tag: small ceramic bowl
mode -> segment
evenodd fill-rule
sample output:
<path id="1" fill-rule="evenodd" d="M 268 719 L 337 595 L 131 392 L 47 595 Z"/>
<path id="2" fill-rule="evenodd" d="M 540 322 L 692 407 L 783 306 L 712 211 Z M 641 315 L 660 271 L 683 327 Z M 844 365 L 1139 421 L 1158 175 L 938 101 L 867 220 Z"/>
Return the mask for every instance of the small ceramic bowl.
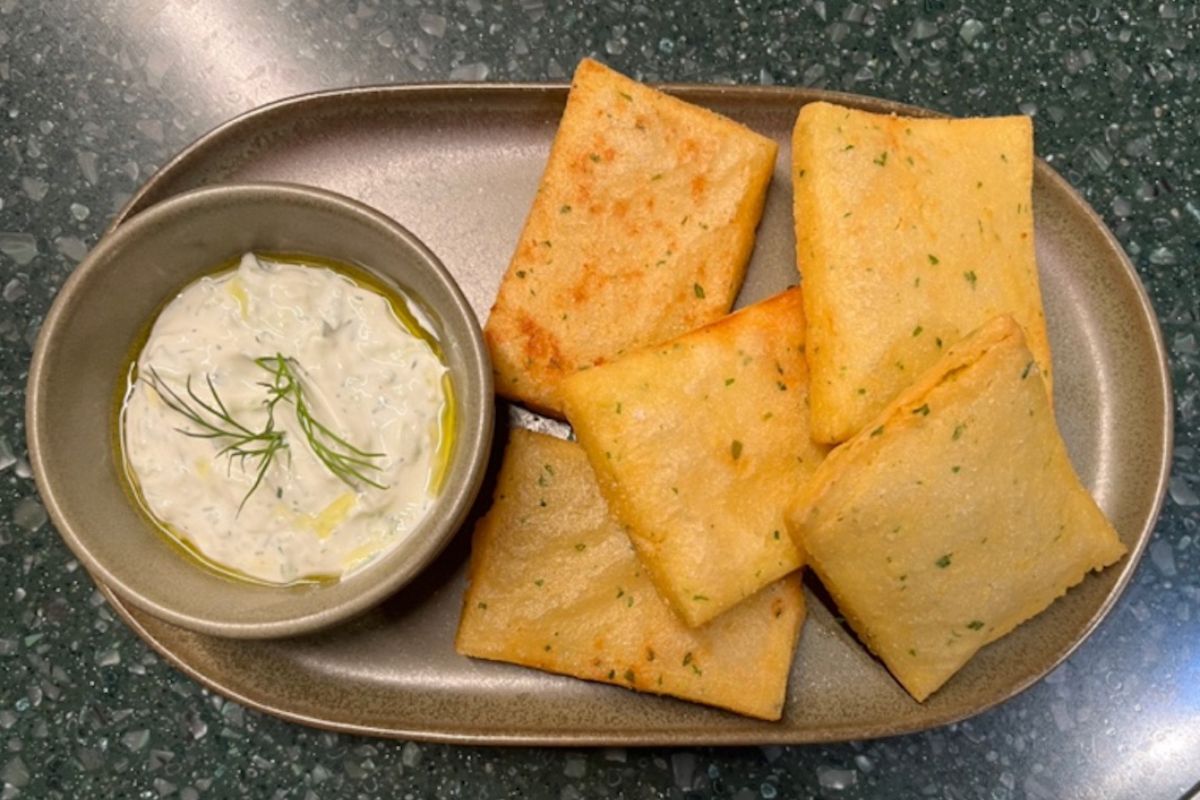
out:
<path id="1" fill-rule="evenodd" d="M 416 237 L 388 217 L 346 197 L 309 187 L 281 184 L 245 184 L 205 188 L 177 196 L 143 212 L 105 237 L 71 276 L 56 299 L 42 327 L 33 358 L 28 387 L 27 424 L 31 461 L 45 505 L 63 538 L 85 566 L 124 599 L 169 622 L 199 632 L 228 637 L 276 637 L 304 633 L 337 623 L 379 602 L 411 579 L 441 551 L 462 524 L 483 480 L 491 442 L 494 407 L 490 365 L 477 320 L 451 275 Z M 246 251 L 300 253 L 350 263 L 399 288 L 426 313 L 441 344 L 455 387 L 457 429 L 448 471 L 430 512 L 410 536 L 365 567 L 334 583 L 283 588 L 255 585 L 225 578 L 184 557 L 136 508 L 125 490 L 115 447 L 115 422 L 125 378 L 122 368 L 140 334 L 164 304 L 194 279 Z"/>

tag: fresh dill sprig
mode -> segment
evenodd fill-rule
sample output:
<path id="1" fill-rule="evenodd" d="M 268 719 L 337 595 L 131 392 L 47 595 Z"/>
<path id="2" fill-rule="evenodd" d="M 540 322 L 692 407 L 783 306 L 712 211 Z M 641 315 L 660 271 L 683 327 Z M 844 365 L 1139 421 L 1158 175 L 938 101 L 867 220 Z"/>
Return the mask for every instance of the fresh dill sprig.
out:
<path id="1" fill-rule="evenodd" d="M 239 512 L 251 496 L 260 486 L 271 464 L 279 453 L 288 449 L 284 431 L 275 429 L 273 408 L 269 409 L 268 418 L 262 430 L 254 431 L 238 421 L 229 411 L 220 397 L 210 376 L 205 377 L 212 401 L 205 401 L 194 391 L 190 375 L 186 381 L 185 388 L 191 403 L 170 387 L 152 367 L 150 373 L 150 384 L 167 406 L 183 416 L 199 430 L 176 428 L 178 432 L 194 438 L 217 439 L 229 439 L 228 443 L 218 451 L 217 456 L 228 455 L 230 467 L 237 458 L 244 468 L 247 458 L 258 463 L 254 482 L 239 504 Z M 204 412 L 198 411 L 192 403 Z"/>
<path id="2" fill-rule="evenodd" d="M 259 384 L 267 388 L 269 393 L 268 408 L 272 409 L 281 400 L 288 400 L 294 407 L 298 423 L 313 453 L 331 473 L 353 488 L 357 488 L 357 483 L 365 484 L 381 489 L 388 488 L 365 475 L 363 471 L 380 469 L 371 459 L 383 458 L 385 454 L 368 452 L 354 446 L 325 426 L 314 417 L 307 403 L 302 385 L 291 365 L 298 363 L 276 352 L 275 356 L 256 358 L 255 363 L 272 375 L 272 382 Z"/>
<path id="3" fill-rule="evenodd" d="M 352 488 L 364 484 L 381 489 L 388 488 L 367 476 L 366 471 L 380 469 L 372 460 L 382 458 L 385 454 L 368 452 L 355 447 L 315 418 L 307 402 L 302 384 L 293 368 L 295 361 L 277 353 L 273 356 L 256 358 L 254 363 L 271 375 L 271 381 L 259 383 L 269 392 L 263 402 L 268 413 L 262 429 L 254 430 L 234 417 L 220 396 L 211 377 L 205 376 L 210 399 L 204 399 L 193 389 L 190 375 L 185 384 L 186 398 L 168 385 L 154 369 L 150 369 L 149 383 L 168 407 L 188 420 L 195 429 L 175 428 L 182 434 L 195 438 L 229 440 L 218 452 L 216 457 L 227 456 L 231 465 L 235 458 L 244 466 L 247 459 L 256 464 L 255 480 L 239 504 L 239 512 L 254 492 L 260 487 L 271 464 L 284 451 L 291 457 L 290 446 L 285 431 L 276 428 L 275 411 L 281 400 L 293 405 L 300 429 L 313 453 L 329 472 Z"/>

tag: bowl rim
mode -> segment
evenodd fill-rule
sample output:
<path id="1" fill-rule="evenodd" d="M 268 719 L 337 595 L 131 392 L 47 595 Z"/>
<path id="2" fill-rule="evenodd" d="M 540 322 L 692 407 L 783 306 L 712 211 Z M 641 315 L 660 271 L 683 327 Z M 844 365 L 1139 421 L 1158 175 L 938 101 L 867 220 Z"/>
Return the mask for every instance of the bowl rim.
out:
<path id="1" fill-rule="evenodd" d="M 308 633 L 340 623 L 371 608 L 410 582 L 443 551 L 459 530 L 473 504 L 486 475 L 493 434 L 495 409 L 491 364 L 480 324 L 456 280 L 432 251 L 417 236 L 395 220 L 363 202 L 332 191 L 298 183 L 262 181 L 212 185 L 187 191 L 155 204 L 108 230 L 68 277 L 50 305 L 34 346 L 26 386 L 25 424 L 30 463 L 37 488 L 56 531 L 95 580 L 135 606 L 167 622 L 200 633 L 229 638 L 278 638 Z M 465 385 L 455 389 L 465 406 L 474 398 L 480 410 L 457 426 L 455 458 L 469 461 L 464 481 L 443 487 L 425 519 L 431 522 L 421 543 L 396 564 L 389 565 L 386 553 L 353 579 L 360 579 L 369 571 L 373 576 L 336 604 L 296 615 L 281 614 L 275 619 L 250 622 L 215 620 L 200 614 L 183 612 L 128 585 L 119 572 L 97 557 L 89 545 L 89 524 L 65 514 L 60 499 L 72 490 L 51 477 L 45 458 L 49 411 L 43 386 L 47 369 L 52 364 L 60 331 L 69 323 L 69 310 L 87 294 L 90 276 L 115 267 L 114 254 L 184 210 L 231 198 L 244 202 L 273 202 L 313 204 L 331 213 L 352 216 L 380 230 L 407 249 L 444 290 L 451 303 L 435 305 L 420 297 L 447 328 L 463 328 L 468 335 L 458 341 L 469 373 L 478 389 L 468 394 Z M 355 265 L 391 285 L 395 279 L 368 265 Z M 286 601 L 273 604 L 272 608 L 289 607 Z M 390 556 L 397 559 L 402 550 L 392 549 Z"/>

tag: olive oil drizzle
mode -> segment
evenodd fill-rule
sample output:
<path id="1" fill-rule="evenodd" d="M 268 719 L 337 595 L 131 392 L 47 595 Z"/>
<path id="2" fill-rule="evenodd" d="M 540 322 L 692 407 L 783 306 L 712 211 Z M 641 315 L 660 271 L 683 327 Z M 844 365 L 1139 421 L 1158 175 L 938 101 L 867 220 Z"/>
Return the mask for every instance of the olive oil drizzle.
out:
<path id="1" fill-rule="evenodd" d="M 135 337 L 125 361 L 124 380 L 115 382 L 110 428 L 110 439 L 118 474 L 123 477 L 122 487 L 137 511 L 163 538 L 172 548 L 201 567 L 222 577 L 239 582 L 275 587 L 327 585 L 337 582 L 341 576 L 324 574 L 304 575 L 287 582 L 273 582 L 254 577 L 209 558 L 194 545 L 183 531 L 155 516 L 150 510 L 125 450 L 124 423 L 126 405 L 139 376 L 138 360 L 163 309 L 184 289 L 203 278 L 217 278 L 236 269 L 241 259 L 240 255 L 220 263 L 216 267 L 181 286 L 157 307 Z M 290 252 L 253 251 L 260 261 L 324 268 L 343 276 L 357 285 L 383 297 L 387 302 L 397 321 L 407 332 L 425 342 L 443 365 L 447 367 L 444 349 L 436 336 L 411 309 L 409 297 L 399 288 L 356 265 L 331 259 Z M 457 425 L 457 407 L 453 380 L 448 369 L 442 376 L 443 400 L 438 422 L 438 442 L 427 489 L 433 495 L 440 493 L 446 477 L 456 441 Z"/>

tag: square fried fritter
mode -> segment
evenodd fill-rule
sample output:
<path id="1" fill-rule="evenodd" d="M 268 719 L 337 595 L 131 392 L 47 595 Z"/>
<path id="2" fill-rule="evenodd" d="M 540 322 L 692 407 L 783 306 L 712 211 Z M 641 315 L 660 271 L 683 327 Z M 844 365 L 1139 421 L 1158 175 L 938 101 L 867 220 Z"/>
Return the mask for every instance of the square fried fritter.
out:
<path id="1" fill-rule="evenodd" d="M 785 510 L 825 455 L 825 448 L 812 442 L 808 430 L 803 304 L 800 289 L 791 289 L 681 337 L 578 374 L 564 382 L 562 391 L 568 418 L 586 451 L 614 515 L 621 520 L 660 592 L 690 626 L 705 623 L 801 565 L 803 559 L 784 531 Z"/>
<path id="2" fill-rule="evenodd" d="M 1011 314 L 1022 327 L 1049 389 L 1051 362 L 1035 258 L 1032 198 L 1033 151 L 1031 122 L 1024 116 L 980 119 L 914 119 L 869 113 L 820 102 L 802 107 L 793 133 L 793 175 L 798 267 L 803 279 L 807 311 L 813 437 L 832 444 L 849 438 L 957 341 L 996 315 Z"/>
<path id="3" fill-rule="evenodd" d="M 731 120 L 638 83 L 586 58 L 578 67 L 541 184 L 484 329 L 495 370 L 497 392 L 541 412 L 561 417 L 558 385 L 565 376 L 612 359 L 639 346 L 658 343 L 725 315 L 742 283 L 775 160 L 777 143 Z"/>
<path id="4" fill-rule="evenodd" d="M 1042 611 L 1088 574 L 1118 560 L 1127 550 L 1074 471 L 1053 416 L 1038 365 L 1011 316 L 994 319 L 955 346 L 859 433 L 828 456 L 804 491 L 789 526 L 820 579 L 851 626 L 918 701 L 937 690 L 981 648 Z"/>
<path id="5" fill-rule="evenodd" d="M 699 629 L 685 626 L 657 594 L 621 527 L 610 514 L 580 445 L 516 428 L 506 449 L 492 507 L 475 529 L 467 590 L 455 648 L 464 655 L 506 662 L 725 708 L 742 714 L 772 720 L 781 715 L 794 648 L 804 617 L 803 594 L 796 576 L 779 580 L 719 619 Z"/>

